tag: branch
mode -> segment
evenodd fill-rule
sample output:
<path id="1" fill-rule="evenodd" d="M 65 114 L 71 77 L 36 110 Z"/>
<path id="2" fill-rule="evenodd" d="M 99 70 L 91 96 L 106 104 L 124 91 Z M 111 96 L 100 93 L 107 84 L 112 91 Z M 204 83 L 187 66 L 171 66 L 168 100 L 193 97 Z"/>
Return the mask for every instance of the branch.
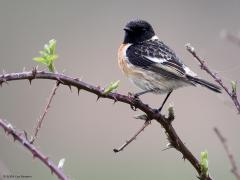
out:
<path id="1" fill-rule="evenodd" d="M 124 150 L 125 147 L 129 145 L 132 141 L 134 141 L 139 134 L 144 131 L 145 128 L 149 125 L 150 125 L 150 122 L 152 121 L 145 121 L 145 122 L 141 128 L 141 129 L 138 130 L 133 136 L 134 137 L 132 137 L 128 140 L 121 146 L 119 148 L 115 148 L 112 150 L 116 153 L 121 151 Z"/>
<path id="2" fill-rule="evenodd" d="M 227 155 L 229 160 L 232 167 L 231 171 L 235 176 L 237 180 L 240 180 L 240 175 L 238 171 L 234 156 L 233 155 L 230 151 L 229 147 L 228 146 L 227 141 L 222 135 L 219 130 L 215 127 L 214 130 L 219 139 L 223 146 Z"/>
<path id="3" fill-rule="evenodd" d="M 183 158 L 188 160 L 196 170 L 199 175 L 201 180 L 209 180 L 213 179 L 209 176 L 204 176 L 201 169 L 200 164 L 198 160 L 190 151 L 181 140 L 173 127 L 171 123 L 172 119 L 167 118 L 159 113 L 154 109 L 150 107 L 139 99 L 129 96 L 124 95 L 117 93 L 104 93 L 104 88 L 98 87 L 91 85 L 79 80 L 79 78 L 74 78 L 67 76 L 63 74 L 46 72 L 42 71 L 38 71 L 34 69 L 29 72 L 25 72 L 5 74 L 0 75 L 0 84 L 10 81 L 17 80 L 21 80 L 46 79 L 58 81 L 62 84 L 70 87 L 73 86 L 77 88 L 78 92 L 82 89 L 91 93 L 96 94 L 98 99 L 101 98 L 105 98 L 110 99 L 124 103 L 141 110 L 147 115 L 149 120 L 156 120 L 164 128 L 169 141 L 170 145 L 177 150 L 183 155 Z"/>
<path id="4" fill-rule="evenodd" d="M 233 88 L 232 92 L 224 85 L 221 79 L 222 78 L 217 77 L 217 74 L 212 72 L 206 64 L 206 62 L 199 57 L 196 53 L 194 47 L 193 48 L 190 44 L 186 44 L 186 49 L 187 47 L 188 52 L 190 52 L 193 56 L 200 64 L 201 69 L 205 70 L 217 83 L 221 86 L 230 97 L 235 105 L 238 112 L 239 114 L 240 112 L 240 103 L 239 103 L 236 91 L 236 88 L 237 87 Z M 236 83 L 235 85 L 236 86 Z"/>
<path id="5" fill-rule="evenodd" d="M 31 138 L 30 143 L 33 144 L 37 137 L 39 131 L 42 125 L 44 117 L 45 117 L 47 113 L 49 108 L 57 89 L 59 86 L 59 82 L 57 81 L 53 88 L 48 100 L 48 101 L 45 108 L 43 114 L 39 117 L 41 118 L 37 120 L 37 124 L 34 130 L 34 134 Z"/>
<path id="6" fill-rule="evenodd" d="M 62 171 L 51 161 L 50 161 L 48 157 L 44 155 L 34 146 L 28 141 L 24 135 L 24 133 L 21 133 L 17 130 L 8 122 L 5 120 L 4 122 L 1 118 L 0 120 L 0 125 L 4 130 L 7 134 L 11 134 L 13 137 L 14 141 L 16 141 L 16 140 L 28 150 L 32 153 L 33 157 L 33 158 L 37 158 L 51 170 L 51 173 L 54 173 L 58 178 L 62 180 L 66 180 L 68 179 Z"/>

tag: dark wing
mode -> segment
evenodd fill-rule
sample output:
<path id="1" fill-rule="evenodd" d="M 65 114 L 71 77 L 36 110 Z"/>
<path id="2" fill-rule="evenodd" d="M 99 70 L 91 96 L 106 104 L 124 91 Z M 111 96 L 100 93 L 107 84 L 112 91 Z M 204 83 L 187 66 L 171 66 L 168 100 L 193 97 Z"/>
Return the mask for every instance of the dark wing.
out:
<path id="1" fill-rule="evenodd" d="M 162 42 L 158 40 L 149 40 L 137 44 L 131 45 L 127 50 L 127 55 L 129 62 L 141 68 L 143 68 L 150 71 L 153 71 L 167 77 L 176 78 L 181 78 L 185 77 L 186 73 L 184 69 L 184 66 L 180 61 L 172 50 Z"/>

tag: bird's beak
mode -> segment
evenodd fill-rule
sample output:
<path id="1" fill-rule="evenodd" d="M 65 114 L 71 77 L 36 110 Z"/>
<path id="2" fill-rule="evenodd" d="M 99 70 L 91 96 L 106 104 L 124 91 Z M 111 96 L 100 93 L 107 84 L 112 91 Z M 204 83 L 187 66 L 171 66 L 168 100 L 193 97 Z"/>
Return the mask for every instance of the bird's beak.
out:
<path id="1" fill-rule="evenodd" d="M 129 32 L 133 32 L 133 30 L 131 28 L 127 27 L 126 28 L 125 26 L 124 31 Z"/>

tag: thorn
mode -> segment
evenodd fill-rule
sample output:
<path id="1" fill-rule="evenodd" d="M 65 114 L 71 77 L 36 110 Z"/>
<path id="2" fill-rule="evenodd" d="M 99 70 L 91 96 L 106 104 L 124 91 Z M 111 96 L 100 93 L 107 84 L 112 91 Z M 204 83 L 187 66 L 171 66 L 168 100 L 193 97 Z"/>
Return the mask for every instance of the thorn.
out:
<path id="1" fill-rule="evenodd" d="M 60 82 L 58 81 L 56 81 L 56 86 L 59 86 L 60 84 Z"/>
<path id="2" fill-rule="evenodd" d="M 28 79 L 29 81 L 30 86 L 33 79 L 31 78 Z"/>
<path id="3" fill-rule="evenodd" d="M 37 156 L 35 151 L 31 153 L 33 154 L 33 158 L 34 160 Z"/>
<path id="4" fill-rule="evenodd" d="M 53 174 L 54 170 L 53 172 L 53 168 L 54 167 L 50 166 L 50 169 L 52 176 Z"/>
<path id="5" fill-rule="evenodd" d="M 186 158 L 183 154 L 182 160 L 183 158 L 184 161 L 185 163 Z"/>
<path id="6" fill-rule="evenodd" d="M 79 81 L 81 80 L 78 78 L 74 78 L 74 80 Z"/>
<path id="7" fill-rule="evenodd" d="M 32 75 L 33 77 L 32 78 L 34 79 L 36 77 L 37 71 L 38 66 L 34 67 L 33 67 L 32 71 Z"/>
<path id="8" fill-rule="evenodd" d="M 134 111 L 138 110 L 137 109 L 134 105 L 130 105 L 131 109 Z"/>
<path id="9" fill-rule="evenodd" d="M 5 71 L 3 70 L 2 80 L 0 81 L 0 85 L 2 88 L 2 84 L 5 83 L 8 85 L 8 83 L 5 77 Z"/>
<path id="10" fill-rule="evenodd" d="M 16 135 L 12 134 L 13 138 L 14 143 L 17 139 Z"/>
<path id="11" fill-rule="evenodd" d="M 69 88 L 72 93 L 72 90 L 71 85 L 68 85 Z"/>
<path id="12" fill-rule="evenodd" d="M 25 72 L 26 68 L 24 66 L 23 68 L 23 72 Z"/>
<path id="13" fill-rule="evenodd" d="M 113 104 L 114 104 L 119 100 L 115 99 L 113 100 Z"/>
<path id="14" fill-rule="evenodd" d="M 98 95 L 96 101 L 97 102 L 101 97 Z"/>
<path id="15" fill-rule="evenodd" d="M 78 88 L 77 87 L 78 95 L 79 97 L 80 90 L 82 89 Z"/>

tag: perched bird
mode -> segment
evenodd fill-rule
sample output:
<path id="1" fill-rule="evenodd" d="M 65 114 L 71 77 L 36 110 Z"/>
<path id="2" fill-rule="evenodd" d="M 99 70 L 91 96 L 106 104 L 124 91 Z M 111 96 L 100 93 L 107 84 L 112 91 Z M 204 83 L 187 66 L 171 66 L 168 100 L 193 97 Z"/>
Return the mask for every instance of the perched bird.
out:
<path id="1" fill-rule="evenodd" d="M 139 97 L 139 96 L 148 92 L 159 94 L 167 93 L 167 95 L 161 106 L 158 111 L 160 111 L 172 91 L 180 87 L 189 86 L 196 86 L 197 83 L 215 92 L 220 93 L 221 91 L 220 87 L 205 80 L 201 79 L 177 57 L 174 51 L 161 41 L 159 39 L 156 35 L 151 25 L 147 22 L 143 20 L 135 20 L 128 22 L 124 29 L 125 33 L 124 40 L 120 47 L 118 51 L 118 63 L 120 68 L 125 75 L 136 85 L 144 91 L 135 94 L 135 97 Z"/>

